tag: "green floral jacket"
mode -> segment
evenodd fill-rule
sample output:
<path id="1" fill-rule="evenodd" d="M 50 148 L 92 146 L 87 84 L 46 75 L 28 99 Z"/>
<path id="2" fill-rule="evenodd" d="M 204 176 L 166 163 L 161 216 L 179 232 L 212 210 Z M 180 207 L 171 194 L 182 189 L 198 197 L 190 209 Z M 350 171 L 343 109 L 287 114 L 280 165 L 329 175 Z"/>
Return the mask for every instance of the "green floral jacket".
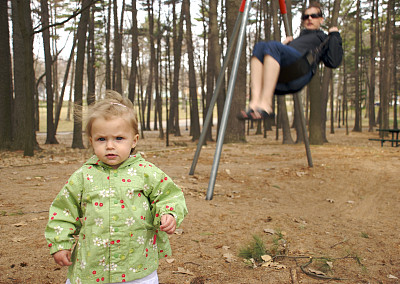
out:
<path id="1" fill-rule="evenodd" d="M 115 170 L 103 163 L 95 155 L 91 158 L 79 169 L 73 174 L 53 202 L 50 208 L 49 219 L 45 232 L 51 255 L 60 250 L 69 250 L 74 247 L 71 260 L 74 264 L 69 267 L 68 276 L 72 284 L 77 283 L 107 283 L 131 281 L 145 277 L 157 269 L 159 258 L 163 258 L 171 255 L 171 249 L 167 234 L 159 230 L 161 216 L 165 214 L 172 214 L 176 219 L 178 227 L 187 213 L 185 201 L 182 190 L 162 171 L 136 153 Z"/>

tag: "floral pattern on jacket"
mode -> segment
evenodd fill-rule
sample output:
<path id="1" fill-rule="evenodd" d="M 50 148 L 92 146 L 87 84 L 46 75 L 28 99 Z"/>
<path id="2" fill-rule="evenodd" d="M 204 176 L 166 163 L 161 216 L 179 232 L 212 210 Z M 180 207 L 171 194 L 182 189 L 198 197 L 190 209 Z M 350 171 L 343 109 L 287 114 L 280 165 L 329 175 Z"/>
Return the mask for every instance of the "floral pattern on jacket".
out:
<path id="1" fill-rule="evenodd" d="M 159 230 L 161 215 L 170 214 L 175 216 L 178 227 L 187 213 L 185 201 L 182 190 L 167 175 L 154 165 L 144 160 L 139 153 L 128 158 L 119 168 L 115 170 L 103 163 L 95 155 L 71 176 L 50 207 L 49 218 L 45 233 L 51 255 L 60 250 L 69 250 L 74 247 L 71 260 L 74 264 L 69 267 L 68 277 L 72 283 L 106 283 L 130 281 L 142 278 L 152 273 L 158 266 L 158 260 L 171 255 L 171 249 L 167 234 Z"/>

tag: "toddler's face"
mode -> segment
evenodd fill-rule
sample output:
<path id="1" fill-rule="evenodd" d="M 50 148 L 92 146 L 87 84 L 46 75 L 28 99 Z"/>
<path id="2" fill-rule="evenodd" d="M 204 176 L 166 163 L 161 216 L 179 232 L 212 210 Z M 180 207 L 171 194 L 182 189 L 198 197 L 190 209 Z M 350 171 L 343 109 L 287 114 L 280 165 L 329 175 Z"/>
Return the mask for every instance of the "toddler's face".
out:
<path id="1" fill-rule="evenodd" d="M 112 167 L 113 169 L 117 169 L 130 155 L 131 149 L 135 147 L 137 143 L 139 135 L 135 134 L 130 124 L 124 119 L 120 117 L 113 117 L 111 118 L 96 118 L 93 122 L 91 132 L 90 142 L 98 158 L 104 163 Z"/>

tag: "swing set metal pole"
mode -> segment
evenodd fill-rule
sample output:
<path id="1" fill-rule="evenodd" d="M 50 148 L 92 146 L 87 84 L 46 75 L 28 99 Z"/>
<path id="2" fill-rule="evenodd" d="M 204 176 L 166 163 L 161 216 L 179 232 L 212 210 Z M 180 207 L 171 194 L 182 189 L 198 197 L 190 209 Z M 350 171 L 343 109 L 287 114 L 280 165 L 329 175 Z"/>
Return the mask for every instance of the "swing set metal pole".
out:
<path id="1" fill-rule="evenodd" d="M 311 153 L 310 147 L 305 120 L 304 111 L 301 99 L 301 95 L 300 93 L 296 93 L 295 95 L 294 93 L 294 98 L 296 109 L 299 115 L 304 143 L 305 145 L 307 158 L 309 167 L 313 167 L 313 163 Z M 288 21 L 287 12 L 285 0 L 279 0 L 281 15 L 282 15 L 285 28 L 285 32 L 287 36 L 292 36 L 292 31 Z"/>
<path id="2" fill-rule="evenodd" d="M 243 10 L 246 0 L 243 0 L 241 6 L 240 10 L 233 29 L 232 36 L 230 41 L 224 58 L 223 65 L 220 70 L 215 89 L 211 99 L 205 119 L 203 124 L 203 128 L 198 142 L 197 147 L 192 163 L 191 168 L 188 175 L 194 175 L 195 170 L 202 147 L 206 138 L 207 132 L 210 126 L 212 120 L 213 112 L 214 107 L 217 99 L 221 91 L 224 75 L 227 65 L 231 58 L 233 53 L 233 46 L 237 39 L 239 32 L 239 28 L 242 21 Z"/>
<path id="3" fill-rule="evenodd" d="M 218 167 L 224 139 L 227 123 L 235 85 L 243 44 L 245 37 L 249 11 L 250 10 L 251 2 L 250 0 L 242 0 L 246 2 L 245 4 L 242 22 L 240 27 L 232 69 L 228 86 L 227 94 L 224 107 L 220 128 L 218 133 L 218 137 L 214 159 L 211 172 L 210 177 L 208 188 L 206 196 L 206 200 L 210 200 L 213 198 L 213 194 Z"/>

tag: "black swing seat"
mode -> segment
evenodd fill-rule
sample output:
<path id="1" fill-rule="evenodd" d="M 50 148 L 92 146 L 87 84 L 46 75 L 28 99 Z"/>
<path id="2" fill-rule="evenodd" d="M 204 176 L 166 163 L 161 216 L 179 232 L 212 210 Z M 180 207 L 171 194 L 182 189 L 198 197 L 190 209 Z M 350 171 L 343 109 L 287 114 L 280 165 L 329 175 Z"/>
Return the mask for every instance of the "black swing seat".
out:
<path id="1" fill-rule="evenodd" d="M 317 47 L 313 50 L 309 50 L 304 54 L 297 60 L 291 64 L 285 67 L 281 67 L 280 72 L 278 79 L 278 83 L 282 83 L 284 84 L 288 83 L 305 75 L 311 71 L 314 75 L 317 69 L 317 65 L 319 61 L 324 48 L 328 43 L 331 36 L 329 34 L 322 43 Z M 277 93 L 286 94 L 298 92 L 300 90 L 291 90 L 283 90 Z"/>
<path id="2" fill-rule="evenodd" d="M 287 83 L 299 78 L 305 75 L 311 71 L 314 71 L 314 66 L 316 61 L 315 59 L 315 55 L 312 51 L 308 51 L 296 61 L 289 65 L 284 67 L 281 67 L 280 72 L 278 79 L 278 83 Z"/>

